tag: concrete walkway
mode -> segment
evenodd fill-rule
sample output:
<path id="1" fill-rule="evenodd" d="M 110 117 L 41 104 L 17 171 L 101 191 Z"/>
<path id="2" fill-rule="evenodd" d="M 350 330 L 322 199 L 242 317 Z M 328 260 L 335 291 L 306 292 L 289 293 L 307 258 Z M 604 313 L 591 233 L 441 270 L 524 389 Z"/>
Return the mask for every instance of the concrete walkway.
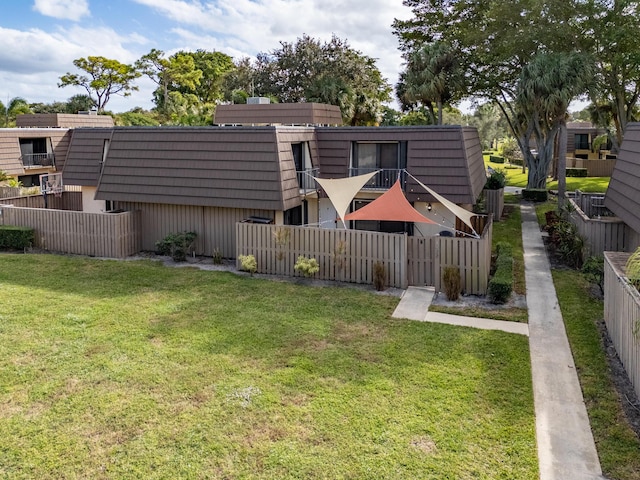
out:
<path id="1" fill-rule="evenodd" d="M 529 336 L 538 452 L 541 480 L 599 480 L 603 479 L 586 409 L 571 352 L 551 275 L 550 267 L 533 205 L 523 203 L 521 210 L 529 325 L 524 324 L 427 312 L 434 293 L 430 288 L 408 287 L 394 313 L 393 317 L 479 328 L 495 329 Z"/>

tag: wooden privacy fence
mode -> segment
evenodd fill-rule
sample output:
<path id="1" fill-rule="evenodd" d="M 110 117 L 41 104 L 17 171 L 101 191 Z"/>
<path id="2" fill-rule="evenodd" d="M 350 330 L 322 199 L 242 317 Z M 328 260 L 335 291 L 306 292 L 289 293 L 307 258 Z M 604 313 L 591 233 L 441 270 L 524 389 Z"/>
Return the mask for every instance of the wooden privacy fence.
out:
<path id="1" fill-rule="evenodd" d="M 303 276 L 293 268 L 299 255 L 316 259 L 321 269 L 313 278 L 368 284 L 373 283 L 373 265 L 380 261 L 385 267 L 387 286 L 405 288 L 409 285 L 426 285 L 435 286 L 438 292 L 442 290 L 441 279 L 443 269 L 447 266 L 456 266 L 460 268 L 463 290 L 468 294 L 485 294 L 490 270 L 492 223 L 489 219 L 480 239 L 465 237 L 410 237 L 405 234 L 392 234 L 367 231 L 236 223 L 236 257 L 243 255 L 254 255 L 257 262 L 258 273 Z"/>
<path id="2" fill-rule="evenodd" d="M 637 395 L 640 396 L 640 340 L 639 336 L 640 318 L 640 295 L 636 289 L 630 285 L 626 279 L 624 266 L 630 254 L 615 252 L 605 252 L 604 304 L 604 315 L 608 333 L 611 340 L 625 369 Z"/>
<path id="3" fill-rule="evenodd" d="M 104 213 L 92 213 L 36 208 L 25 208 L 0 205 L 0 210 L 3 225 L 25 226 L 33 228 L 35 233 L 35 247 L 49 251 L 102 257 L 123 258 L 136 253 L 140 250 L 140 212 Z"/>
<path id="4" fill-rule="evenodd" d="M 52 209 L 78 211 L 82 211 L 82 193 L 79 191 L 64 191 L 61 196 L 47 195 L 47 208 Z M 37 195 L 20 196 L 0 199 L 0 204 L 8 205 L 12 205 L 16 207 L 35 208 L 45 209 L 44 196 L 38 193 Z"/>
<path id="5" fill-rule="evenodd" d="M 587 177 L 610 177 L 612 174 L 616 163 L 616 159 L 602 159 L 592 160 L 576 158 L 571 161 L 568 160 L 568 165 L 572 165 L 576 168 L 587 168 Z"/>
<path id="6" fill-rule="evenodd" d="M 504 208 L 504 187 L 499 189 L 495 190 L 484 189 L 483 192 L 485 197 L 486 207 L 486 212 L 489 214 L 493 214 L 493 218 L 498 222 L 500 221 Z"/>
<path id="7" fill-rule="evenodd" d="M 626 249 L 630 233 L 629 228 L 623 221 L 616 217 L 602 216 L 590 219 L 580 207 L 579 203 L 584 204 L 593 210 L 589 202 L 589 198 L 577 196 L 576 199 L 568 199 L 574 210 L 570 213 L 570 220 L 576 227 L 580 235 L 585 239 L 587 255 L 601 255 L 606 251 L 623 251 Z"/>

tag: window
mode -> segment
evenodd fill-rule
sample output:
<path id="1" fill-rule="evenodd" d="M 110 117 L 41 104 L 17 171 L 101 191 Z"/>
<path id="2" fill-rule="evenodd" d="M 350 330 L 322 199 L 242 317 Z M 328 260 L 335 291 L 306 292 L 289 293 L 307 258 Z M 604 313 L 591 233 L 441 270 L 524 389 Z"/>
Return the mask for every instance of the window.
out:
<path id="1" fill-rule="evenodd" d="M 589 134 L 575 134 L 575 150 L 588 150 L 590 149 L 589 140 Z"/>
<path id="2" fill-rule="evenodd" d="M 299 226 L 308 224 L 308 202 L 305 200 L 303 200 L 301 205 L 298 206 L 285 211 L 284 214 L 284 225 L 295 225 Z"/>
<path id="3" fill-rule="evenodd" d="M 52 146 L 49 138 L 24 138 L 19 140 L 20 146 L 22 164 L 26 168 L 37 168 L 45 166 L 55 166 Z"/>
<path id="4" fill-rule="evenodd" d="M 364 187 L 375 188 L 390 188 L 400 178 L 404 186 L 404 176 L 402 172 L 407 167 L 407 141 L 401 142 L 373 143 L 354 142 L 352 145 L 350 176 L 356 176 L 372 172 L 378 170 L 382 170 Z"/>

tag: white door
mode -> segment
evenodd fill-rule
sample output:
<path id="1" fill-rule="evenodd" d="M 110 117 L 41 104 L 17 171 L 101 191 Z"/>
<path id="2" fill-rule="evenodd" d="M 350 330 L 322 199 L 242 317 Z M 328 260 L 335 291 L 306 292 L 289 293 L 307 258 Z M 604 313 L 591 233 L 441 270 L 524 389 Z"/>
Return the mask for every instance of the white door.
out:
<path id="1" fill-rule="evenodd" d="M 319 198 L 319 222 L 321 228 L 336 228 L 336 224 L 337 214 L 335 209 L 332 204 L 328 198 Z"/>

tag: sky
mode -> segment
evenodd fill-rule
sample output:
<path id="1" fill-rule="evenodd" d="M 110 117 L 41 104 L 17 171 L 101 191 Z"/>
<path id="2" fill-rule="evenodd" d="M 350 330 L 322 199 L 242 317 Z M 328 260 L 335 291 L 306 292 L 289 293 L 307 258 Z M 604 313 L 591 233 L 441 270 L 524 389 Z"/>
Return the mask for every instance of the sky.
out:
<path id="1" fill-rule="evenodd" d="M 394 18 L 406 19 L 411 17 L 411 11 L 402 5 L 402 0 L 12 0 L 3 2 L 0 20 L 0 100 L 6 105 L 11 98 L 23 96 L 29 103 L 63 101 L 76 94 L 87 92 L 80 87 L 58 88 L 59 77 L 68 72 L 80 73 L 72 63 L 74 59 L 89 56 L 102 56 L 130 64 L 155 47 L 169 54 L 181 50 L 194 51 L 198 49 L 223 52 L 235 58 L 253 57 L 260 52 L 268 52 L 278 48 L 281 41 L 294 42 L 304 34 L 326 42 L 333 34 L 348 41 L 351 47 L 377 60 L 377 66 L 390 84 L 394 85 L 402 68 L 402 59 L 391 26 Z M 141 78 L 135 82 L 140 89 L 129 97 L 113 96 L 107 105 L 107 110 L 122 112 L 138 106 L 146 109 L 153 108 L 152 93 L 155 86 L 149 79 Z"/>

